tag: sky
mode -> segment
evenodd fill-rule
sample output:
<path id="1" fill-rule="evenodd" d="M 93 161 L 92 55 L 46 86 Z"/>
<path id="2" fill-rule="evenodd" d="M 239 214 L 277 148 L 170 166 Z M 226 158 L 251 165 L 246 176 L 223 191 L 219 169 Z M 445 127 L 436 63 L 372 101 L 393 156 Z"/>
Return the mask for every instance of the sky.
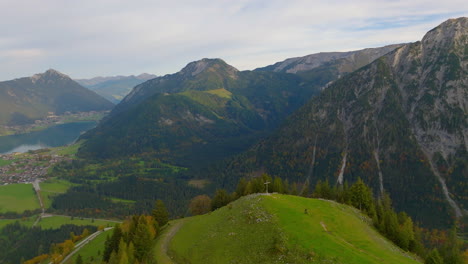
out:
<path id="1" fill-rule="evenodd" d="M 0 81 L 33 75 L 52 68 L 75 78 L 89 78 L 99 76 L 128 75 L 146 73 L 161 75 L 177 72 L 189 62 L 205 58 L 220 58 L 240 70 L 249 70 L 268 65 L 288 58 L 329 51 L 346 51 L 392 44 L 418 41 L 430 30 L 449 18 L 468 16 L 468 5 L 465 0 L 393 0 L 389 1 L 375 0 L 348 1 L 344 0 L 317 1 L 313 0 L 194 0 L 186 1 L 170 0 L 0 0 Z"/>

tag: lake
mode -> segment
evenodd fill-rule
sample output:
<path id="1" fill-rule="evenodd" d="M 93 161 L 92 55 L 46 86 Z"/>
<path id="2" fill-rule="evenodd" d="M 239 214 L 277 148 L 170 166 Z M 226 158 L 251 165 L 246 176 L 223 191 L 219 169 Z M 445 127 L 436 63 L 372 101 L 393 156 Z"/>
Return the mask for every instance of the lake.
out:
<path id="1" fill-rule="evenodd" d="M 87 122 L 79 122 L 62 124 L 53 126 L 41 131 L 37 131 L 19 135 L 0 136 L 0 154 L 6 154 L 16 152 L 26 152 L 30 150 L 35 150 L 43 148 L 56 147 L 67 145 L 72 143 L 84 132 L 95 127 L 98 122 L 92 121 Z"/>

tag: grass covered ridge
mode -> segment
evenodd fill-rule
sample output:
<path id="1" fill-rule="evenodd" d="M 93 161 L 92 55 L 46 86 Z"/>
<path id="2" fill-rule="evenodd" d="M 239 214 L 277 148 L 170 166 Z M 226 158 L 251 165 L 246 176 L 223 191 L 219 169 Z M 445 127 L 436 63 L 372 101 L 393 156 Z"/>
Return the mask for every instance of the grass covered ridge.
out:
<path id="1" fill-rule="evenodd" d="M 209 214 L 186 219 L 181 227 L 172 239 L 168 247 L 168 253 L 178 263 L 316 263 L 419 263 L 414 256 L 403 251 L 377 233 L 369 223 L 369 219 L 353 208 L 330 201 L 310 199 L 294 196 L 276 195 L 251 195 L 243 198 Z"/>

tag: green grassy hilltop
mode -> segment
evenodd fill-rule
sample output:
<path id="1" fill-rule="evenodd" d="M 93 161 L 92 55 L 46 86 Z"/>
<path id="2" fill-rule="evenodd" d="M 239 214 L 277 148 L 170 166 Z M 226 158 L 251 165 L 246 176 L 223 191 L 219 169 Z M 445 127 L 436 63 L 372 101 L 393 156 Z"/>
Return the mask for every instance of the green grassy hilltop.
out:
<path id="1" fill-rule="evenodd" d="M 294 196 L 274 194 L 275 195 L 251 195 L 240 199 L 220 209 L 206 215 L 198 216 L 172 222 L 159 239 L 155 248 L 155 255 L 158 263 L 170 263 L 170 257 L 177 263 L 349 263 L 419 263 L 416 257 L 403 251 L 384 238 L 372 227 L 368 218 L 352 207 L 325 200 L 311 199 Z"/>

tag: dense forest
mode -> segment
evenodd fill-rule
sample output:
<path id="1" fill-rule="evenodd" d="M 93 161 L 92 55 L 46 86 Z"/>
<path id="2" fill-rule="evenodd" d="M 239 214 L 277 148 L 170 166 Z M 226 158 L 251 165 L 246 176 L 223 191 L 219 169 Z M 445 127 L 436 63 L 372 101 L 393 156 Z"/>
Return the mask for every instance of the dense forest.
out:
<path id="1" fill-rule="evenodd" d="M 18 221 L 0 229 L 0 254 L 0 263 L 11 264 L 17 264 L 41 255 L 49 254 L 53 255 L 59 248 L 61 243 L 70 238 L 71 233 L 75 234 L 92 233 L 98 229 L 94 226 L 63 225 L 57 229 L 42 229 L 39 227 L 26 227 Z"/>

